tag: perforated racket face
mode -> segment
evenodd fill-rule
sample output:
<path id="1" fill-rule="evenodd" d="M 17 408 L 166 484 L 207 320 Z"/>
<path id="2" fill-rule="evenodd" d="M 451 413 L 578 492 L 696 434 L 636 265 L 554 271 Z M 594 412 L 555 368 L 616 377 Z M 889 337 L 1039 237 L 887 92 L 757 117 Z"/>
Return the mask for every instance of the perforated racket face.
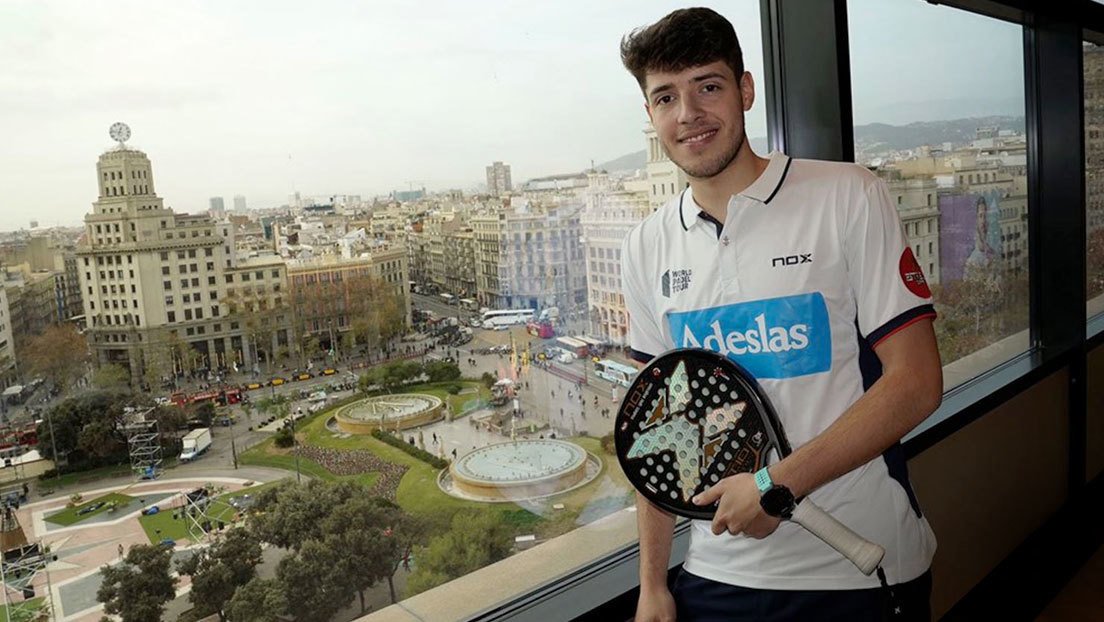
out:
<path id="1" fill-rule="evenodd" d="M 773 410 L 753 378 L 736 363 L 716 353 L 700 349 L 675 349 L 655 359 L 637 375 L 621 403 L 615 423 L 615 446 L 622 469 L 635 488 L 654 504 L 674 514 L 697 519 L 712 519 L 714 506 L 699 507 L 690 501 L 695 495 L 728 476 L 741 472 L 753 472 L 765 465 L 769 452 L 773 449 L 783 456 L 791 453 Z"/>

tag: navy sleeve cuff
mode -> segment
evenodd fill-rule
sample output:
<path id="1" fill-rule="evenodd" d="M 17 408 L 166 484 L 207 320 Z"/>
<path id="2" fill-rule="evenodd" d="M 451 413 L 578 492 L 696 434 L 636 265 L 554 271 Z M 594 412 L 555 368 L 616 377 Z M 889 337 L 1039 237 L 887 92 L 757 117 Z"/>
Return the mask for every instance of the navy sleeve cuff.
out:
<path id="1" fill-rule="evenodd" d="M 650 362 L 655 357 L 653 355 L 630 348 L 629 353 L 629 357 L 638 362 L 646 364 Z"/>
<path id="2" fill-rule="evenodd" d="M 936 315 L 933 305 L 928 304 L 919 306 L 909 310 L 895 317 L 877 329 L 869 333 L 866 338 L 873 348 L 893 334 L 918 321 L 927 318 L 935 319 Z"/>

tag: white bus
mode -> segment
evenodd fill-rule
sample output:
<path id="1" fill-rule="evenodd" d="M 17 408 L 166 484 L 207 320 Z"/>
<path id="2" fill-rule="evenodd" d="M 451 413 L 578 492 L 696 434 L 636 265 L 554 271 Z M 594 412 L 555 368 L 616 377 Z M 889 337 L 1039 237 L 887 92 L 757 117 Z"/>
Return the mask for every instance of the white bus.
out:
<path id="1" fill-rule="evenodd" d="M 463 309 L 468 310 L 474 311 L 476 308 L 476 301 L 472 299 L 467 298 L 463 298 L 459 300 L 460 305 Z"/>
<path id="2" fill-rule="evenodd" d="M 556 346 L 570 351 L 577 357 L 587 357 L 589 354 L 589 348 L 587 344 L 575 338 L 569 337 L 560 337 L 556 338 Z"/>
<path id="3" fill-rule="evenodd" d="M 484 312 L 481 317 L 483 329 L 493 330 L 501 326 L 503 327 L 513 325 L 524 324 L 533 319 L 535 313 L 533 309 L 508 309 L 506 310 L 493 310 Z"/>
<path id="4" fill-rule="evenodd" d="M 601 355 L 606 349 L 605 343 L 599 340 L 586 336 L 577 336 L 574 338 L 588 345 L 591 352 L 597 355 Z"/>
<path id="5" fill-rule="evenodd" d="M 607 359 L 603 359 L 595 363 L 595 374 L 599 377 L 614 383 L 625 387 L 629 387 L 638 370 L 633 367 Z"/>
<path id="6" fill-rule="evenodd" d="M 446 304 L 452 305 L 456 299 L 453 295 L 446 293 L 441 293 L 440 296 Z"/>

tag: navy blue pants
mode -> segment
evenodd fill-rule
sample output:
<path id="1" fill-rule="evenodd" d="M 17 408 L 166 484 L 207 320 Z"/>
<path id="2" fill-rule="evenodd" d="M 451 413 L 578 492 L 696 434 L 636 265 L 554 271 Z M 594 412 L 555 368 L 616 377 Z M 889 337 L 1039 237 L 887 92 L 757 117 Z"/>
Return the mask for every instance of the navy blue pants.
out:
<path id="1" fill-rule="evenodd" d="M 888 590 L 881 588 L 854 590 L 768 590 L 739 587 L 702 578 L 682 570 L 676 579 L 672 592 L 676 602 L 678 622 L 734 622 L 738 621 L 779 622 L 788 621 L 855 622 L 891 620 L 895 622 L 930 622 L 931 575 L 929 571 L 912 581 L 892 586 Z"/>

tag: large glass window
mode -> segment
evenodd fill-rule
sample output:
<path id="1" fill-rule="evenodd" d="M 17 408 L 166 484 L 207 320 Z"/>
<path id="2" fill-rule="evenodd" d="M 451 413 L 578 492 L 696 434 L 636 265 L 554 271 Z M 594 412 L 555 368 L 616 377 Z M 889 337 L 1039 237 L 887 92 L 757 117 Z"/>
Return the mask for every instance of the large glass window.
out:
<path id="1" fill-rule="evenodd" d="M 1085 192 L 1087 232 L 1087 263 L 1086 268 L 1087 284 L 1087 314 L 1092 317 L 1104 312 L 1104 47 L 1095 43 L 1085 42 L 1083 48 L 1084 98 L 1085 164 Z"/>
<path id="2" fill-rule="evenodd" d="M 907 237 L 930 284 L 939 318 L 935 324 L 948 389 L 1028 349 L 1028 214 L 1022 26 L 914 0 L 853 0 L 848 3 L 850 35 L 856 160 L 882 176 L 895 200 Z"/>
<path id="3" fill-rule="evenodd" d="M 198 458 L 220 488 L 184 498 L 173 475 L 141 481 L 116 501 L 130 504 L 121 522 L 91 518 L 104 534 L 53 549 L 64 557 L 90 554 L 98 562 L 51 570 L 58 619 L 89 609 L 88 577 L 124 543 L 214 542 L 203 530 L 244 515 L 250 501 L 229 498 L 281 478 L 356 484 L 359 498 L 383 498 L 415 521 L 406 522 L 384 504 L 349 506 L 322 516 L 310 514 L 338 497 L 315 489 L 292 509 L 266 505 L 263 515 L 295 510 L 291 540 L 243 520 L 270 544 L 253 595 L 283 588 L 289 608 L 261 618 L 304 619 L 303 602 L 375 610 L 479 570 L 528 548 L 547 552 L 539 573 L 491 569 L 479 607 L 565 574 L 634 539 L 633 496 L 608 442 L 623 379 L 628 319 L 621 290 L 619 250 L 629 228 L 680 193 L 687 181 L 649 131 L 643 96 L 618 56 L 622 36 L 685 5 L 671 0 L 527 2 L 324 3 L 318 10 L 287 2 L 226 3 L 158 11 L 114 10 L 47 2 L 4 13 L 4 138 L 29 150 L 0 150 L 0 169 L 11 173 L 0 229 L 15 232 L 46 213 L 62 227 L 31 243 L 35 227 L 13 236 L 28 264 L 62 265 L 36 253 L 56 249 L 90 260 L 93 251 L 135 255 L 134 300 L 143 300 L 143 325 L 102 314 L 106 299 L 86 300 L 88 362 L 119 373 L 77 374 L 98 380 L 118 377 L 140 397 L 184 404 L 187 417 L 164 418 L 162 431 L 214 420 L 210 451 Z M 766 156 L 766 98 L 758 0 L 729 0 L 716 8 L 735 25 L 758 95 L 744 125 L 752 148 Z M 198 263 L 172 270 L 168 258 L 212 257 L 211 246 L 225 249 L 217 263 L 204 261 L 210 298 L 227 306 L 172 308 L 173 281 L 189 293 L 199 288 Z M 90 457 L 76 445 L 59 448 L 67 469 L 128 462 L 127 443 L 115 438 L 111 455 Z M 110 170 L 113 178 L 142 171 L 142 206 L 120 191 L 99 195 L 100 176 Z M 106 216 L 135 224 L 136 239 L 87 238 Z M 379 567 L 391 572 L 361 598 L 344 579 L 376 577 Z M 0 349 L 0 375 L 29 368 Z M 137 517 L 138 498 L 161 505 L 161 515 Z M 175 432 L 164 448 L 167 465 L 182 451 Z M 338 406 L 375 397 L 347 412 L 353 419 L 337 419 Z M 108 337 L 104 325 L 129 330 L 126 342 Z M 247 285 L 272 282 L 266 289 L 235 290 L 234 273 Z M 219 231 L 220 241 L 197 244 L 198 231 Z M 49 408 L 84 389 L 73 382 Z M 14 334 L 16 344 L 34 339 L 37 327 Z M 392 400 L 392 393 L 418 393 L 417 401 Z M 193 401 L 218 402 L 213 412 Z M 171 611 L 190 607 L 186 596 Z"/>

